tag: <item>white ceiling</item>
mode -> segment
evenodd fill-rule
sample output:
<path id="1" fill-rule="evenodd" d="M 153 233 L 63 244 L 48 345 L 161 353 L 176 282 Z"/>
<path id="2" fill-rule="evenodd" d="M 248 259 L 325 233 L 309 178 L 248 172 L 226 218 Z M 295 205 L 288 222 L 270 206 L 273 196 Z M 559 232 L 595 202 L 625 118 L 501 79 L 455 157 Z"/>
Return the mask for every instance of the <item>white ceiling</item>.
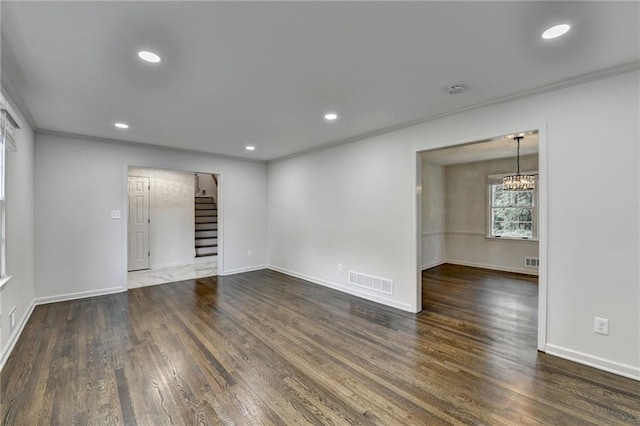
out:
<path id="1" fill-rule="evenodd" d="M 449 165 L 496 159 L 516 157 L 517 145 L 513 139 L 513 135 L 505 135 L 490 140 L 475 142 L 468 144 L 422 152 L 422 159 L 423 163 L 429 163 L 439 165 Z M 538 147 L 539 137 L 537 133 L 526 133 L 520 143 L 520 156 L 538 154 Z"/>
<path id="2" fill-rule="evenodd" d="M 262 160 L 273 159 L 548 85 L 614 67 L 639 64 L 639 2 L 198 2 L 2 2 L 3 71 L 26 105 L 39 129 L 174 147 Z M 540 33 L 550 25 L 566 21 L 574 27 L 567 36 L 553 41 L 541 40 Z M 141 63 L 135 53 L 141 47 L 159 52 L 164 60 L 157 66 Z M 459 95 L 447 95 L 446 86 L 461 82 L 469 89 Z M 336 122 L 327 122 L 321 117 L 329 110 L 341 114 Z M 126 132 L 112 126 L 118 119 L 131 124 Z M 253 153 L 243 150 L 248 143 L 258 147 Z"/>

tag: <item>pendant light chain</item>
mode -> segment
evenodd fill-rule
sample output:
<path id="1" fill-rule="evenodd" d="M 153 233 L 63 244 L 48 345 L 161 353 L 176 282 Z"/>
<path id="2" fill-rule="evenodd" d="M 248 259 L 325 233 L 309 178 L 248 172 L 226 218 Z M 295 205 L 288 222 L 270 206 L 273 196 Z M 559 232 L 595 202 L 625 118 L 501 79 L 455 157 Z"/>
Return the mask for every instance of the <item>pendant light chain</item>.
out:
<path id="1" fill-rule="evenodd" d="M 529 191 L 535 189 L 535 176 L 531 175 L 520 175 L 520 141 L 525 137 L 521 136 L 516 136 L 512 138 L 517 142 L 517 155 L 516 160 L 517 170 L 516 174 L 512 175 L 505 176 L 503 179 L 503 190 L 510 191 Z"/>
<path id="2" fill-rule="evenodd" d="M 514 138 L 517 142 L 517 175 L 520 175 L 520 140 L 524 137 L 520 136 L 517 136 Z"/>

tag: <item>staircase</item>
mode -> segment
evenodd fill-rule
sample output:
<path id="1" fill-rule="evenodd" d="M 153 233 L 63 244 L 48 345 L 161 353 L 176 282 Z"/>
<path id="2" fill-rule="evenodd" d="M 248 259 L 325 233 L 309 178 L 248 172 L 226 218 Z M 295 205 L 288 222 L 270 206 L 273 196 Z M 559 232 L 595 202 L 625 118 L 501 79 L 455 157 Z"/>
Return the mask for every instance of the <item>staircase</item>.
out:
<path id="1" fill-rule="evenodd" d="M 196 257 L 214 256 L 217 255 L 217 234 L 218 230 L 217 215 L 217 206 L 212 197 L 195 197 L 195 249 Z"/>

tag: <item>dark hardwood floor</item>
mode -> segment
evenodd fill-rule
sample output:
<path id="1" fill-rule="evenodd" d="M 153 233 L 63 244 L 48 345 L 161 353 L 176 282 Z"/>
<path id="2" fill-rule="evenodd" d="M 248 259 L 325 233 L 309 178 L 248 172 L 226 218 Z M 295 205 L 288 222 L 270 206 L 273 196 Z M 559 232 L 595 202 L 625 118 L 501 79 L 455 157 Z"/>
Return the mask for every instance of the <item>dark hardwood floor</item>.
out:
<path id="1" fill-rule="evenodd" d="M 536 352 L 537 280 L 525 276 L 443 264 L 423 273 L 424 312 L 415 315 L 388 308 L 268 270 L 225 277 L 203 279 L 136 289 L 126 293 L 37 306 L 1 375 L 1 416 L 3 425 L 63 425 L 110 424 L 142 425 L 249 424 L 369 424 L 404 425 L 463 424 L 516 425 L 541 424 L 588 425 L 640 424 L 640 383 Z"/>

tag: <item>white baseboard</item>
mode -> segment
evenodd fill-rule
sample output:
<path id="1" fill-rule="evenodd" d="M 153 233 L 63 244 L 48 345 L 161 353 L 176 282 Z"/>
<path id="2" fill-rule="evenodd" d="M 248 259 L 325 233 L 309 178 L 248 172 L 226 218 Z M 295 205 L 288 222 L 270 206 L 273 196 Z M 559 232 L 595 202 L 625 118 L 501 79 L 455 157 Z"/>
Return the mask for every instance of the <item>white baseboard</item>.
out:
<path id="1" fill-rule="evenodd" d="M 533 269 L 507 267 L 499 265 L 471 262 L 456 260 L 448 259 L 441 263 L 447 263 L 457 265 L 475 267 L 506 272 L 510 272 L 531 275 L 538 276 L 539 274 L 537 269 L 531 268 Z"/>
<path id="2" fill-rule="evenodd" d="M 1 372 L 8 358 L 15 346 L 17 342 L 19 337 L 22 333 L 36 305 L 33 301 L 21 319 L 17 327 L 14 328 L 14 332 L 10 336 L 6 346 L 0 355 L 0 372 Z"/>
<path id="3" fill-rule="evenodd" d="M 115 287 L 103 289 L 80 292 L 51 296 L 43 297 L 34 299 L 34 304 L 39 305 L 51 303 L 85 298 L 105 295 L 123 292 L 127 291 L 126 287 Z"/>
<path id="4" fill-rule="evenodd" d="M 433 262 L 429 264 L 423 265 L 421 266 L 421 270 L 423 271 L 427 269 L 428 269 L 445 264 L 448 261 L 444 260 L 440 260 L 440 261 Z"/>
<path id="5" fill-rule="evenodd" d="M 367 293 L 357 289 L 334 283 L 318 278 L 299 273 L 272 265 L 267 265 L 268 269 L 288 275 L 330 288 L 359 297 L 364 299 L 409 312 L 414 313 L 411 305 L 380 296 Z"/>
<path id="6" fill-rule="evenodd" d="M 584 353 L 565 348 L 555 345 L 547 343 L 546 348 L 546 353 L 552 355 L 592 367 L 609 372 L 632 379 L 640 381 L 640 367 L 631 366 Z"/>
<path id="7" fill-rule="evenodd" d="M 268 265 L 263 264 L 263 265 L 252 266 L 248 267 L 232 269 L 223 271 L 219 273 L 219 275 L 224 276 L 231 275 L 248 272 L 256 271 L 266 269 L 268 268 Z"/>

